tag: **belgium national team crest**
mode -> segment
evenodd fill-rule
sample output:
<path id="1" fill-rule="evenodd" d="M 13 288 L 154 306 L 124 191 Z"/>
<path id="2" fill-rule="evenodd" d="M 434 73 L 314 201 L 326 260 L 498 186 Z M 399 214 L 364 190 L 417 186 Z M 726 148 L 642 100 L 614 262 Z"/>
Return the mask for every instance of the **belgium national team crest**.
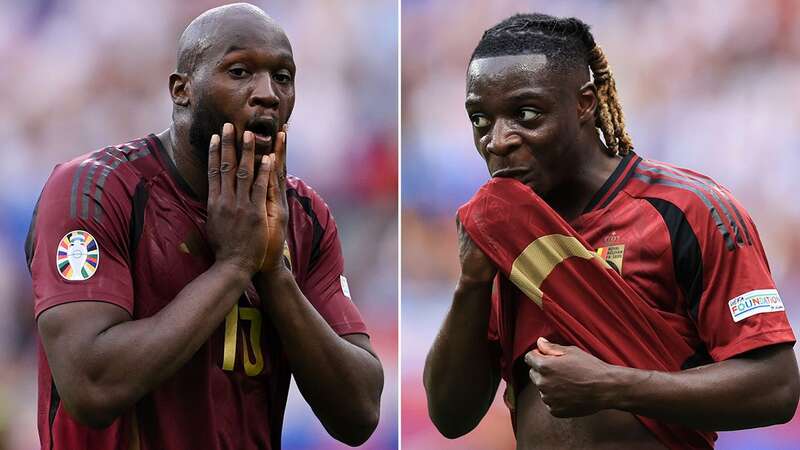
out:
<path id="1" fill-rule="evenodd" d="M 99 261 L 99 250 L 97 242 L 91 234 L 82 230 L 76 230 L 68 233 L 64 236 L 60 242 L 57 250 L 56 261 L 57 270 L 63 278 L 67 280 L 78 281 L 86 280 L 92 276 L 97 269 Z"/>
<path id="2" fill-rule="evenodd" d="M 596 250 L 596 253 L 605 260 L 620 274 L 622 274 L 623 259 L 625 244 L 615 245 L 607 247 L 601 247 Z"/>

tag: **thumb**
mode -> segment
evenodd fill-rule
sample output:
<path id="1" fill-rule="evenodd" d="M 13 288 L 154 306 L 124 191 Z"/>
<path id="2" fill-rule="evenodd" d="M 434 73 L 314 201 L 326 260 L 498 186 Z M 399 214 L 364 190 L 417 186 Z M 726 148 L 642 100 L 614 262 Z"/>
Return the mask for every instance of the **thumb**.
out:
<path id="1" fill-rule="evenodd" d="M 541 336 L 537 341 L 537 346 L 540 352 L 545 355 L 554 356 L 561 356 L 566 354 L 565 347 L 558 344 L 552 343 L 545 338 Z"/>

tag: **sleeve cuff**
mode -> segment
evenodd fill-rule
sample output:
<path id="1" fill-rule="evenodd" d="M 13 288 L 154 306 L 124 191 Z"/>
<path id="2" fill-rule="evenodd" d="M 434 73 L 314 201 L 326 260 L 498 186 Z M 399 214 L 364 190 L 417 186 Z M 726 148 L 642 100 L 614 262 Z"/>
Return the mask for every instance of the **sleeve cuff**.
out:
<path id="1" fill-rule="evenodd" d="M 745 336 L 731 343 L 721 347 L 714 348 L 710 353 L 714 361 L 723 361 L 754 349 L 782 343 L 790 343 L 794 344 L 796 340 L 791 328 L 783 328 L 758 334 Z"/>
<path id="2" fill-rule="evenodd" d="M 120 307 L 133 316 L 133 303 L 132 299 L 121 296 L 115 294 L 99 292 L 95 292 L 90 296 L 77 294 L 75 293 L 67 293 L 54 296 L 43 299 L 36 302 L 35 311 L 35 319 L 38 319 L 39 315 L 46 310 L 61 304 L 84 301 L 89 301 L 109 303 Z"/>
<path id="3" fill-rule="evenodd" d="M 337 335 L 341 336 L 351 334 L 364 334 L 370 336 L 364 323 L 362 322 L 344 322 L 342 323 L 332 324 L 330 325 L 333 330 Z"/>

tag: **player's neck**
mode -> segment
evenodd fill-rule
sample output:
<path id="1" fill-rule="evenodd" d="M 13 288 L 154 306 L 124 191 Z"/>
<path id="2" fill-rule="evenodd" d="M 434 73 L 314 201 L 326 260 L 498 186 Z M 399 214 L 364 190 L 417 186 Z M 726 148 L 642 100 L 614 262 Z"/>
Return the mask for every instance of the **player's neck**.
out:
<path id="1" fill-rule="evenodd" d="M 609 155 L 608 151 L 599 139 L 596 142 L 592 141 L 582 153 L 583 155 L 581 163 L 576 166 L 572 176 L 567 180 L 556 190 L 544 198 L 551 207 L 567 221 L 573 220 L 582 214 L 596 193 L 600 190 L 619 164 L 621 157 Z"/>
<path id="2" fill-rule="evenodd" d="M 189 186 L 200 202 L 205 203 L 208 195 L 207 170 L 207 162 L 198 158 L 196 152 L 189 141 L 188 130 L 184 130 L 173 122 L 168 129 L 157 135 L 163 144 L 168 155 L 172 160 L 179 174 Z"/>

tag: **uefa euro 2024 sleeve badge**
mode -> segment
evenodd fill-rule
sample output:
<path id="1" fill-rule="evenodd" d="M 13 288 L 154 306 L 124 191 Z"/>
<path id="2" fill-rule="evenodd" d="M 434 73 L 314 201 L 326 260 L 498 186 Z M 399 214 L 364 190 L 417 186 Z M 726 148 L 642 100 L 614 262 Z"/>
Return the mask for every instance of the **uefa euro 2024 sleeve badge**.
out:
<path id="1" fill-rule="evenodd" d="M 97 242 L 91 234 L 82 230 L 76 230 L 68 233 L 63 237 L 58 246 L 56 258 L 56 265 L 59 273 L 64 279 L 74 281 L 81 281 L 89 279 L 96 271 L 99 263 L 99 248 Z"/>

